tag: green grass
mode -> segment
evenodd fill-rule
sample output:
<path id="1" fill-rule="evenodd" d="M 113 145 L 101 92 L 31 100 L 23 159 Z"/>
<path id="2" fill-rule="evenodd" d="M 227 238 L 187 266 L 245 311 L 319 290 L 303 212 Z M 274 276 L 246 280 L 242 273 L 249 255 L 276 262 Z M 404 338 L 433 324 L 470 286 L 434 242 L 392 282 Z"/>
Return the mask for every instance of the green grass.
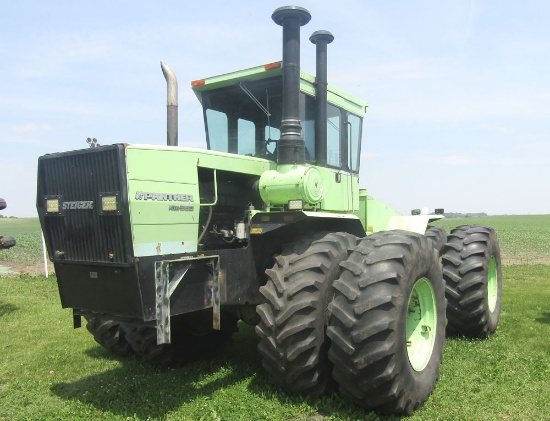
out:
<path id="1" fill-rule="evenodd" d="M 71 311 L 61 309 L 54 278 L 20 276 L 0 278 L 0 419 L 100 419 L 235 420 L 252 419 L 295 420 L 333 420 L 380 419 L 375 414 L 363 412 L 338 396 L 314 399 L 285 394 L 271 384 L 262 368 L 256 348 L 257 340 L 251 327 L 243 325 L 226 352 L 218 357 L 170 369 L 160 368 L 136 358 L 117 359 L 95 343 L 85 328 L 72 330 Z M 496 334 L 487 341 L 452 339 L 447 341 L 440 379 L 433 394 L 422 408 L 413 414 L 412 419 L 530 419 L 534 420 L 545 419 L 550 412 L 550 355 L 548 351 L 550 334 L 550 290 L 546 282 L 550 277 L 550 265 L 505 267 L 501 323 Z"/>
<path id="2" fill-rule="evenodd" d="M 215 358 L 170 369 L 163 369 L 136 358 L 117 359 L 97 344 L 85 328 L 73 330 L 70 310 L 61 309 L 55 278 L 22 276 L 0 278 L 0 416 L 0 420 L 55 419 L 92 419 L 241 420 L 245 419 L 302 420 L 380 420 L 376 414 L 364 412 L 336 395 L 315 399 L 285 394 L 270 383 L 262 367 L 256 347 L 257 339 L 252 328 L 242 324 L 226 352 Z M 547 419 L 550 412 L 550 303 L 550 265 L 515 265 L 504 268 L 503 296 L 501 322 L 495 335 L 487 341 L 449 339 L 446 345 L 440 379 L 431 398 L 410 418 L 455 420 L 472 419 Z M 550 216 L 523 216 L 455 219 L 437 222 L 448 230 L 460 224 L 485 224 L 493 226 L 498 233 L 505 262 L 516 254 L 525 253 L 526 263 L 549 258 Z M 34 219 L 0 219 L 0 233 L 17 237 L 18 245 L 13 249 L 0 251 L 0 259 L 21 247 L 21 253 L 5 260 L 21 261 L 42 259 L 38 221 Z M 27 234 L 31 238 L 28 245 L 21 241 Z"/>

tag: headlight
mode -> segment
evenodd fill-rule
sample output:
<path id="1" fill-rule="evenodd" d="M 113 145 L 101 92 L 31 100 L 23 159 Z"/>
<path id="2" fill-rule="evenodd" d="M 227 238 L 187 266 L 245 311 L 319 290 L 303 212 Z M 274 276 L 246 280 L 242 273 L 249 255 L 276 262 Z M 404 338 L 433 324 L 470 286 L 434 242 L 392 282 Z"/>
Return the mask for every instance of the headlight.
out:
<path id="1" fill-rule="evenodd" d="M 59 199 L 47 199 L 46 202 L 46 209 L 47 213 L 59 213 L 60 209 L 60 206 Z"/>
<path id="2" fill-rule="evenodd" d="M 288 209 L 291 210 L 301 210 L 304 208 L 304 204 L 303 200 L 299 199 L 295 200 L 289 200 L 288 203 Z"/>
<path id="3" fill-rule="evenodd" d="M 100 193 L 100 214 L 107 214 L 120 213 L 119 204 L 119 192 L 110 192 L 108 193 Z"/>
<path id="4" fill-rule="evenodd" d="M 46 214 L 51 215 L 60 215 L 61 213 L 61 197 L 59 196 L 46 196 L 45 198 L 46 210 Z"/>
<path id="5" fill-rule="evenodd" d="M 118 209 L 118 205 L 117 196 L 105 196 L 101 198 L 101 210 L 105 212 L 110 212 L 119 210 Z"/>

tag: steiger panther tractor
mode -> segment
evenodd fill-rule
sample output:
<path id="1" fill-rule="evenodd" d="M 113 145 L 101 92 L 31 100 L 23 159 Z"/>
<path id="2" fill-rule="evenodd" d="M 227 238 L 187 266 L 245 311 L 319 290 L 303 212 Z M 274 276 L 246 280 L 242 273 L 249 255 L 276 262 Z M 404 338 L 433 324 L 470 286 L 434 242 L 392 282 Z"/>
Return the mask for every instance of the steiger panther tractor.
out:
<path id="1" fill-rule="evenodd" d="M 329 31 L 316 31 L 310 39 L 317 51 L 316 77 L 300 70 L 300 28 L 312 18 L 305 8 L 290 6 L 276 9 L 271 17 L 283 30 L 282 61 L 192 82 L 192 88 L 203 108 L 207 150 L 178 146 L 177 81 L 171 69 L 161 62 L 168 88 L 168 145 L 112 144 L 39 157 L 37 207 L 50 258 L 55 266 L 62 306 L 73 309 L 73 326 L 80 327 L 82 316 L 97 342 L 119 356 L 136 355 L 167 365 L 222 349 L 240 322 L 256 326 L 262 363 L 271 379 L 286 392 L 317 396 L 336 390 L 363 408 L 381 413 L 409 414 L 429 397 L 438 379 L 446 333 L 485 338 L 496 330 L 500 314 L 501 272 L 499 245 L 493 228 L 462 225 L 447 235 L 444 230 L 427 224 L 443 216 L 419 211 L 404 216 L 366 194 L 358 182 L 363 117 L 367 103 L 327 83 L 327 45 L 334 40 Z"/>

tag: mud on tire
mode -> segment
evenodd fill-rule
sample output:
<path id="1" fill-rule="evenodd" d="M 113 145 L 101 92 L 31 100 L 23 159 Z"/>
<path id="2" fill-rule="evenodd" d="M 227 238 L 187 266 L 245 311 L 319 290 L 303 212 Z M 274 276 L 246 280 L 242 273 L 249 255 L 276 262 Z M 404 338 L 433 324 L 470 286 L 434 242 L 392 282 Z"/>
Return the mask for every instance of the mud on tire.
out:
<path id="1" fill-rule="evenodd" d="M 335 298 L 328 308 L 332 314 L 327 332 L 331 342 L 329 357 L 334 365 L 333 376 L 339 386 L 340 393 L 364 409 L 390 414 L 408 414 L 424 403 L 433 390 L 438 377 L 445 337 L 445 300 L 441 269 L 436 252 L 427 238 L 423 235 L 402 231 L 388 231 L 374 234 L 362 239 L 345 262 L 340 263 L 344 269 L 339 279 L 334 282 Z"/>
<path id="2" fill-rule="evenodd" d="M 340 262 L 348 257 L 348 249 L 356 244 L 356 237 L 350 234 L 321 232 L 311 236 L 302 238 L 283 247 L 283 252 L 275 257 L 275 265 L 266 271 L 268 282 L 259 289 L 267 301 L 256 308 L 261 320 L 255 329 L 260 338 L 258 348 L 262 358 L 262 363 L 273 382 L 289 392 L 319 396 L 332 389 L 334 385 L 331 378 L 332 366 L 327 358 L 328 344 L 325 332 L 328 318 L 327 305 L 332 296 L 332 283 L 340 274 Z"/>
<path id="3" fill-rule="evenodd" d="M 452 230 L 448 237 L 448 242 L 443 251 L 443 274 L 446 285 L 446 296 L 448 301 L 447 314 L 448 323 L 446 332 L 450 335 L 462 335 L 474 338 L 482 338 L 487 337 L 494 333 L 498 325 L 501 305 L 502 281 L 501 258 L 498 240 L 495 232 L 492 228 L 477 225 L 460 226 Z"/>

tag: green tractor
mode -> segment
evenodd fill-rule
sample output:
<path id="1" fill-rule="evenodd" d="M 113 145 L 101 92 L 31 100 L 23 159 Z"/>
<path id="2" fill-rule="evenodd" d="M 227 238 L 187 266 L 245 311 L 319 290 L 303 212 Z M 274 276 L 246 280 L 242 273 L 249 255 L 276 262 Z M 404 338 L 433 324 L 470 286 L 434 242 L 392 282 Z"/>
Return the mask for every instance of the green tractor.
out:
<path id="1" fill-rule="evenodd" d="M 420 212 L 405 216 L 367 195 L 358 182 L 363 117 L 367 104 L 327 83 L 327 46 L 334 38 L 328 31 L 316 31 L 310 38 L 317 51 L 316 77 L 300 70 L 300 28 L 311 20 L 308 10 L 291 5 L 275 10 L 271 18 L 283 28 L 283 61 L 192 82 L 192 88 L 203 108 L 207 150 L 178 146 L 177 79 L 169 67 L 161 63 L 168 87 L 167 146 L 116 144 L 46 155 L 39 158 L 37 207 L 49 255 L 54 264 L 63 308 L 73 308 L 73 326 L 79 327 L 83 316 L 96 341 L 119 356 L 136 355 L 167 365 L 221 349 L 237 329 L 239 321 L 256 326 L 263 365 L 273 381 L 288 392 L 317 396 L 336 390 L 363 408 L 384 413 L 409 414 L 429 397 L 438 378 L 446 332 L 483 338 L 495 332 L 500 313 L 501 267 L 498 241 L 491 227 L 461 226 L 447 235 L 444 230 L 427 225 L 443 215 Z"/>

